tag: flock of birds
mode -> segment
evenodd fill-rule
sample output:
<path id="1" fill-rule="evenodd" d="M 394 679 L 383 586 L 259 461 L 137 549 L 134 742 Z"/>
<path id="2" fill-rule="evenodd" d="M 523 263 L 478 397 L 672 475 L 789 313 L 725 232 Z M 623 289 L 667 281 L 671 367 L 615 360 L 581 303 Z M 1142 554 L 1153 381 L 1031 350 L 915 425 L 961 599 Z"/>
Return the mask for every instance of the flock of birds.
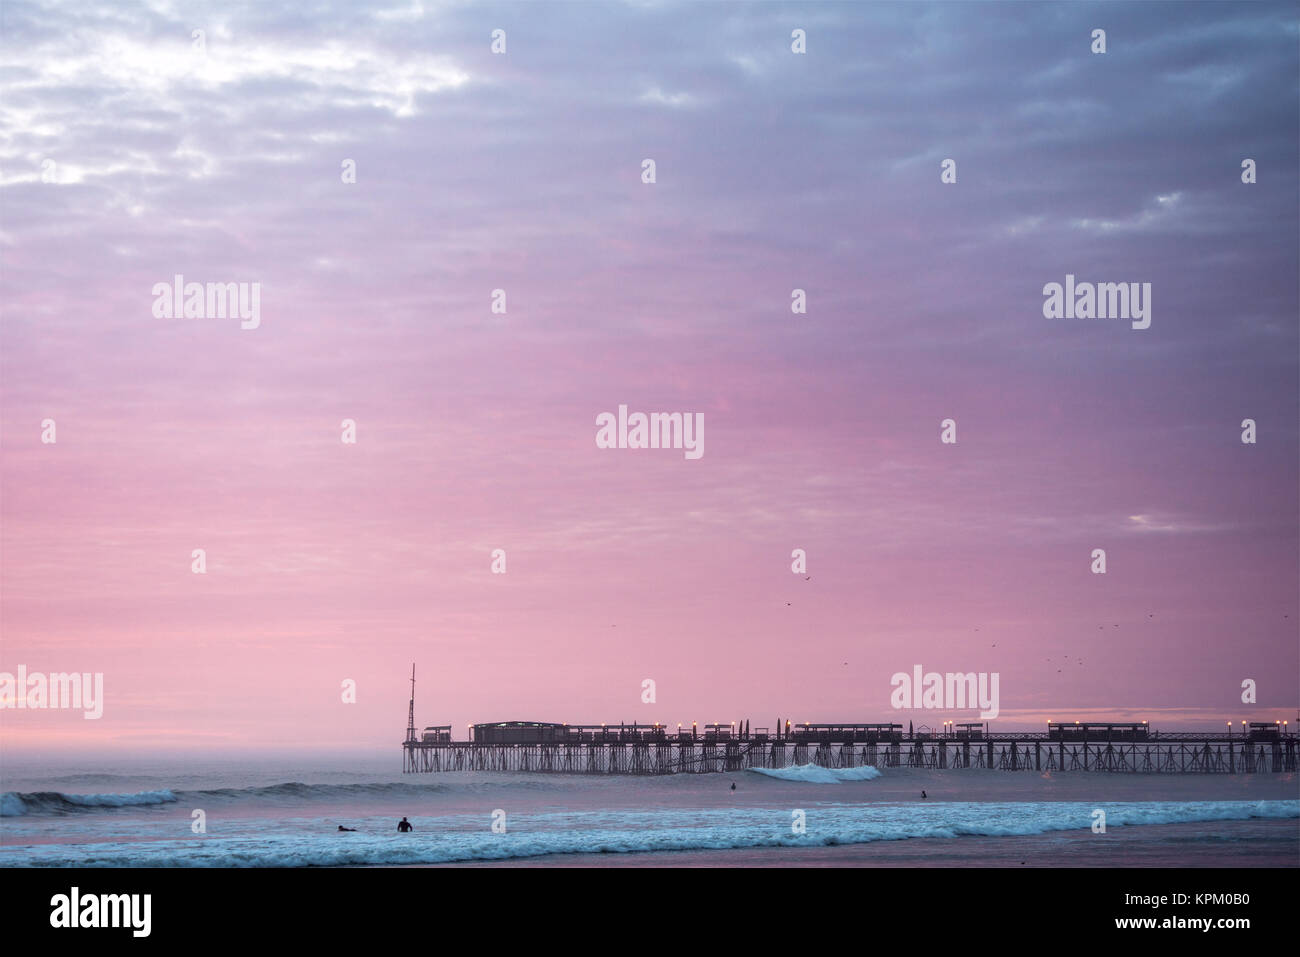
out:
<path id="1" fill-rule="evenodd" d="M 1082 658 L 1076 658 L 1076 664 L 1082 666 L 1084 662 Z M 1063 655 L 1061 659 L 1068 663 L 1070 655 Z M 812 576 L 805 576 L 804 581 L 810 581 Z M 1155 618 L 1154 613 L 1149 613 L 1147 618 Z M 1044 660 L 1049 663 L 1053 660 L 1050 656 Z M 789 607 L 793 605 L 791 602 L 787 601 L 785 606 Z M 1113 627 L 1118 628 L 1121 626 L 1117 623 L 1113 623 Z M 1098 626 L 1099 630 L 1104 630 L 1104 624 Z M 1064 669 L 1058 668 L 1057 673 L 1063 673 Z M 993 642 L 991 647 L 996 648 L 998 643 Z M 1289 614 L 1284 614 L 1283 618 L 1289 618 Z M 980 630 L 977 626 L 974 630 L 977 632 Z M 614 623 L 609 627 L 617 627 Z M 842 664 L 848 666 L 847 661 Z"/>
<path id="2" fill-rule="evenodd" d="M 1085 661 L 1081 658 L 1076 658 L 1076 664 L 1082 666 Z M 1062 660 L 1069 662 L 1070 655 L 1063 655 Z M 1063 673 L 1064 668 L 1057 668 L 1057 674 Z M 1148 618 L 1155 618 L 1154 613 L 1149 613 Z M 807 581 L 811 580 L 811 576 L 805 576 L 804 580 Z M 1052 659 L 1050 656 L 1044 660 L 1051 663 Z M 1113 628 L 1119 628 L 1120 624 L 1114 623 Z M 1105 625 L 1099 625 L 1099 630 L 1104 630 Z M 998 643 L 993 642 L 991 647 L 996 648 Z M 787 601 L 785 605 L 792 606 L 791 602 Z M 974 630 L 977 632 L 980 630 L 977 626 Z M 847 666 L 849 662 L 845 661 L 843 665 Z M 1282 617 L 1290 617 L 1286 615 Z"/>
<path id="3" fill-rule="evenodd" d="M 1081 667 L 1084 663 L 1083 658 L 1076 658 L 1075 663 Z M 1070 655 L 1063 655 L 1062 660 L 1069 664 Z M 1147 618 L 1152 619 L 1155 617 L 1154 613 L 1149 613 Z M 1057 668 L 1057 674 L 1063 673 L 1064 668 Z M 1098 629 L 1104 631 L 1104 624 L 1099 624 Z M 1053 659 L 1049 656 L 1044 660 L 1050 663 Z M 807 581 L 811 580 L 811 576 L 807 576 L 803 579 Z M 997 648 L 997 643 L 993 642 L 991 648 Z M 1119 628 L 1120 624 L 1114 623 L 1113 628 Z M 1289 618 L 1289 614 L 1284 614 L 1282 618 Z M 792 606 L 791 602 L 787 601 L 785 605 Z M 977 626 L 974 631 L 978 632 L 980 630 Z M 847 661 L 842 665 L 848 665 Z"/>
<path id="4" fill-rule="evenodd" d="M 1084 663 L 1083 658 L 1076 658 L 1075 663 L 1081 667 Z M 1062 660 L 1069 664 L 1070 655 L 1063 655 Z M 1053 659 L 1049 656 L 1044 660 L 1050 664 Z M 1154 613 L 1149 613 L 1147 618 L 1152 619 L 1155 617 Z M 1057 674 L 1063 673 L 1064 668 L 1057 668 Z M 1098 629 L 1104 631 L 1104 624 L 1099 624 Z M 810 581 L 812 576 L 805 576 L 804 581 Z M 786 601 L 786 607 L 792 606 L 792 602 Z M 991 648 L 997 648 L 997 643 L 993 642 Z M 1113 628 L 1119 628 L 1120 624 L 1114 623 Z M 1289 618 L 1289 614 L 1284 614 L 1282 618 Z M 980 630 L 977 626 L 974 631 L 978 632 Z M 846 660 L 843 665 L 847 666 L 849 664 Z"/>

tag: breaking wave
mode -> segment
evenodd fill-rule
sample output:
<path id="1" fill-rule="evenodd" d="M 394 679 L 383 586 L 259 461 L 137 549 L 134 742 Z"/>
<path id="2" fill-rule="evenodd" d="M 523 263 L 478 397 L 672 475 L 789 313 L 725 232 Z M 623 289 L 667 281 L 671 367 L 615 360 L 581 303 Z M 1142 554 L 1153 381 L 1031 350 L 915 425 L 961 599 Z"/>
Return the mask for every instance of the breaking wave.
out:
<path id="1" fill-rule="evenodd" d="M 813 783 L 836 783 L 850 781 L 872 780 L 881 776 L 881 772 L 873 766 L 865 766 L 849 768 L 828 768 L 812 764 L 775 769 L 761 768 L 748 769 L 762 775 L 785 780 Z"/>
<path id="2" fill-rule="evenodd" d="M 1262 801 L 1142 802 L 1118 803 L 1042 802 L 1038 803 L 823 806 L 808 811 L 807 833 L 792 835 L 788 810 L 731 809 L 706 815 L 659 811 L 648 821 L 642 812 L 609 812 L 588 817 L 588 826 L 575 826 L 570 817 L 548 819 L 545 815 L 514 817 L 509 834 L 491 834 L 476 817 L 472 825 L 449 818 L 414 818 L 415 834 L 392 834 L 390 821 L 356 822 L 361 828 L 353 834 L 287 834 L 277 825 L 248 836 L 126 842 L 116 841 L 70 845 L 43 844 L 0 847 L 0 866 L 280 867 L 425 864 L 518 859 L 557 854 L 624 853 L 775 847 L 811 847 L 924 838 L 1036 835 L 1055 831 L 1089 831 L 1095 806 L 1105 808 L 1108 828 L 1142 825 L 1300 817 L 1300 802 L 1289 800 Z"/>
<path id="3" fill-rule="evenodd" d="M 58 792 L 33 792 L 29 793 L 7 792 L 0 796 L 0 817 L 10 817 L 36 813 L 65 813 L 94 809 L 165 804 L 177 802 L 178 798 L 171 790 L 163 789 L 126 794 L 99 794 L 83 795 Z"/>
<path id="4" fill-rule="evenodd" d="M 353 799 L 416 798 L 448 791 L 543 790 L 562 786 L 542 779 L 524 780 L 460 782 L 456 784 L 416 784 L 404 782 L 333 784 L 312 784 L 289 782 L 259 787 L 217 788 L 198 790 L 163 789 L 138 792 L 83 795 L 52 791 L 32 792 L 4 792 L 0 797 L 0 818 L 37 814 L 62 814 L 136 806 L 157 805 L 178 802 L 209 802 L 226 803 L 255 802 L 275 804 Z"/>

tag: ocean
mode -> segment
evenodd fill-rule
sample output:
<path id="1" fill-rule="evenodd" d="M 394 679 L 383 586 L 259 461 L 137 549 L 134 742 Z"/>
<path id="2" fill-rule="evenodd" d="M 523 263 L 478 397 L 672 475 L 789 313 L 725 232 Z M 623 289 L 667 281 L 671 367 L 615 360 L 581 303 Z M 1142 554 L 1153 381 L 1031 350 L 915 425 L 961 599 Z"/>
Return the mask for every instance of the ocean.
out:
<path id="1" fill-rule="evenodd" d="M 807 767 L 730 773 L 652 777 L 485 773 L 402 775 L 399 754 L 340 758 L 114 759 L 56 768 L 30 758 L 7 758 L 0 772 L 0 866 L 290 867 L 492 865 L 565 866 L 1300 866 L 1300 781 L 1295 774 L 1209 775 L 1118 774 Z M 410 834 L 397 833 L 402 816 L 415 827 Z"/>

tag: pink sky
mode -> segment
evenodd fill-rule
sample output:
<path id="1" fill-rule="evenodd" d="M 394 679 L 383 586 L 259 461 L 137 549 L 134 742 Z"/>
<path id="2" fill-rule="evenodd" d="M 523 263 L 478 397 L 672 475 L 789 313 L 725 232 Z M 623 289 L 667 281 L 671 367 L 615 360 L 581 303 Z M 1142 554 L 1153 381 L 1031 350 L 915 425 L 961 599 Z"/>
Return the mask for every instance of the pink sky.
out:
<path id="1" fill-rule="evenodd" d="M 1296 24 L 1269 7 L 1186 9 L 1187 26 L 1163 25 L 1146 6 L 1115 11 L 1121 51 L 1105 64 L 1090 58 L 1075 8 L 779 7 L 699 7 L 688 25 L 670 8 L 561 6 L 493 15 L 460 8 L 375 10 L 324 30 L 254 6 L 179 18 L 142 9 L 118 21 L 16 4 L 5 55 L 31 75 L 0 88 L 0 304 L 0 670 L 104 672 L 104 718 L 55 711 L 2 713 L 5 749 L 394 747 L 403 737 L 410 662 L 417 661 L 419 725 L 510 719 L 595 722 L 975 720 L 973 712 L 892 711 L 889 676 L 912 669 L 999 672 L 1003 729 L 1083 716 L 1217 729 L 1224 721 L 1294 719 L 1299 702 Z M 1043 319 L 1041 288 L 1065 278 L 1153 283 L 1153 325 Z M 152 286 L 179 273 L 189 280 L 261 282 L 261 323 L 152 317 Z M 618 408 L 704 413 L 705 452 L 597 449 L 595 417 Z M 803 59 L 788 53 L 789 29 L 806 21 L 817 42 Z M 492 57 L 486 38 L 496 25 L 510 31 L 509 53 Z M 194 25 L 208 29 L 207 60 L 190 61 Z M 1252 187 L 1238 180 L 1241 155 L 1265 169 Z M 791 549 L 806 549 L 810 582 L 790 571 Z M 959 183 L 940 185 L 939 162 L 957 156 Z M 808 290 L 808 315 L 790 314 L 791 289 Z M 1107 549 L 1107 575 L 1089 572 L 1091 549 Z M 492 289 L 507 290 L 508 314 L 489 314 Z M 1260 423 L 1257 445 L 1239 441 L 1244 417 Z M 1258 705 L 1240 704 L 1245 678 L 1258 681 Z M 642 158 L 656 158 L 658 183 L 640 182 Z M 958 421 L 957 445 L 938 441 L 946 417 Z M 357 420 L 357 445 L 339 441 L 343 418 Z M 40 182 L 42 158 L 54 158 L 61 180 Z M 190 573 L 193 548 L 207 550 L 207 574 Z M 57 444 L 41 444 L 42 419 L 57 420 Z M 507 574 L 490 573 L 494 548 L 507 550 Z M 357 183 L 340 182 L 343 159 L 357 160 Z M 343 680 L 357 681 L 357 704 L 340 701 Z M 641 703 L 644 678 L 656 681 L 657 703 Z"/>

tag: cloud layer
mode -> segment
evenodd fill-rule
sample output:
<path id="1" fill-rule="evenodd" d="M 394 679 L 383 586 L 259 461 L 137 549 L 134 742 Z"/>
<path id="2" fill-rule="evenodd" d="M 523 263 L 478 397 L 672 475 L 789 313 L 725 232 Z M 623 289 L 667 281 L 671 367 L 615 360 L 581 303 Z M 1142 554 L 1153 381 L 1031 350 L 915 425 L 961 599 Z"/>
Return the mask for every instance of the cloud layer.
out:
<path id="1" fill-rule="evenodd" d="M 1004 716 L 1091 710 L 1278 716 L 1297 703 L 1297 394 L 1298 32 L 1294 6 L 1261 4 L 350 4 L 6 4 L 0 89 L 0 428 L 0 667 L 105 672 L 108 706 L 96 726 L 59 715 L 16 715 L 6 745 L 98 735 L 136 745 L 203 735 L 239 745 L 294 741 L 396 743 L 404 720 L 404 672 L 421 662 L 421 723 L 479 720 L 885 720 L 891 673 L 912 668 L 1000 671 Z M 596 449 L 595 417 L 622 404 L 645 411 L 703 411 L 707 454 Z M 1152 326 L 1043 318 L 1043 285 L 1066 278 L 1153 284 Z M 153 318 L 151 287 L 178 274 L 197 282 L 260 282 L 262 325 Z M 1238 702 L 1246 677 L 1261 680 L 1260 710 Z M 807 549 L 811 581 L 789 573 L 791 549 Z M 359 681 L 358 705 L 338 703 L 343 678 Z M 1108 549 L 1107 575 L 1089 573 L 1091 549 Z M 490 574 L 493 548 L 507 549 L 508 574 Z M 958 421 L 957 445 L 938 442 L 944 418 Z M 790 313 L 792 289 L 807 290 L 808 315 Z M 207 549 L 208 574 L 190 573 L 193 548 Z M 1108 53 L 1089 53 L 1092 29 L 1107 30 Z M 1258 444 L 1241 444 L 1242 419 L 1258 421 Z M 358 422 L 358 444 L 340 443 L 341 420 Z M 489 312 L 492 289 L 507 291 L 506 315 Z M 808 53 L 790 52 L 792 29 L 807 30 Z M 657 681 L 658 704 L 640 703 L 645 677 Z M 1258 183 L 1241 183 L 1242 159 L 1258 163 Z M 40 443 L 44 418 L 57 421 L 57 444 Z M 957 160 L 957 183 L 939 182 L 945 158 Z M 506 30 L 507 53 L 490 52 L 492 30 Z M 657 182 L 641 183 L 643 159 L 655 159 Z"/>

